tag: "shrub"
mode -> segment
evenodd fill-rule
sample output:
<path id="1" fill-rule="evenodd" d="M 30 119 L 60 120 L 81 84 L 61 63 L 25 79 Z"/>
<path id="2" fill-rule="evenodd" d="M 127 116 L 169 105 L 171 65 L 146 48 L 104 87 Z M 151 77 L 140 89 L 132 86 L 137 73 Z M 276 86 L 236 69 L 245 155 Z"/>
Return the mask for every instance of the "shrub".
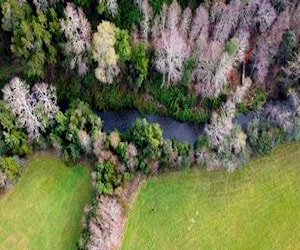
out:
<path id="1" fill-rule="evenodd" d="M 136 78 L 136 85 L 139 89 L 146 78 L 147 77 L 148 69 L 149 59 L 147 51 L 147 47 L 146 43 L 140 42 L 133 46 L 132 53 L 132 62 L 134 66 L 137 75 L 139 75 Z"/>
<path id="2" fill-rule="evenodd" d="M 108 194 L 121 184 L 122 177 L 121 176 L 114 165 L 111 161 L 108 161 L 104 163 L 97 163 L 96 166 L 97 177 L 96 178 L 96 191 L 98 195 L 103 194 Z"/>
<path id="3" fill-rule="evenodd" d="M 140 165 L 140 169 L 146 171 L 148 170 L 147 165 L 144 161 L 148 158 L 153 159 L 158 159 L 161 153 L 162 139 L 162 131 L 159 124 L 149 124 L 146 119 L 137 119 L 132 128 L 127 131 L 127 135 L 129 139 L 129 141 L 133 142 L 136 146 L 139 152 L 139 158 L 141 163 Z"/>
<path id="4" fill-rule="evenodd" d="M 9 188 L 10 186 L 16 182 L 20 175 L 21 171 L 21 165 L 15 158 L 11 157 L 0 157 L 0 190 Z"/>
<path id="5" fill-rule="evenodd" d="M 5 154 L 12 155 L 10 154 L 19 155 L 23 155 L 27 154 L 31 152 L 31 147 L 28 141 L 28 137 L 24 129 L 20 128 L 15 122 L 15 120 L 11 112 L 5 105 L 3 101 L 0 101 L 0 145 L 0 155 L 7 155 Z"/>
<path id="6" fill-rule="evenodd" d="M 283 131 L 280 129 L 271 125 L 266 119 L 261 119 L 255 118 L 248 124 L 247 129 L 247 137 L 248 135 L 247 141 L 253 153 L 256 153 L 264 155 L 270 154 L 272 150 L 282 139 L 283 135 Z"/>
<path id="7" fill-rule="evenodd" d="M 73 161 L 77 161 L 81 155 L 87 154 L 91 152 L 91 148 L 94 140 L 101 131 L 102 127 L 102 122 L 100 118 L 91 110 L 87 104 L 80 101 L 78 101 L 71 104 L 70 108 L 63 114 L 62 112 L 58 112 L 56 116 L 56 125 L 49 136 L 53 146 L 62 154 L 63 159 L 67 162 Z"/>
<path id="8" fill-rule="evenodd" d="M 279 48 L 278 55 L 279 63 L 282 65 L 287 65 L 288 61 L 290 61 L 292 58 L 294 52 L 297 47 L 297 44 L 296 37 L 293 31 L 289 30 L 283 34 L 282 41 Z"/>

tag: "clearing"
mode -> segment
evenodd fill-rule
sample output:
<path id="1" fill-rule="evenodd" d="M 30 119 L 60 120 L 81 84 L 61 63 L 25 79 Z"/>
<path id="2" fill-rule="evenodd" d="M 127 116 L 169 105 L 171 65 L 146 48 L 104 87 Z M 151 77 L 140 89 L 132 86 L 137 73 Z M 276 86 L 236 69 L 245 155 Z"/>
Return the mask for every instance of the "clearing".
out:
<path id="1" fill-rule="evenodd" d="M 253 160 L 245 167 L 231 174 L 224 171 L 211 172 L 196 170 L 167 174 L 147 181 L 141 189 L 129 214 L 122 246 L 123 250 L 160 249 L 185 249 L 189 250 L 194 249 L 299 249 L 300 243 L 300 142 L 282 145 L 276 148 L 270 156 L 257 158 Z"/>
<path id="2" fill-rule="evenodd" d="M 12 190 L 0 197 L 0 249 L 53 249 L 60 250 L 75 249 L 77 241 L 79 237 L 84 206 L 89 200 L 91 192 L 90 175 L 87 167 L 66 167 L 61 160 L 47 153 L 42 153 L 34 156 L 30 159 L 26 168 L 19 181 Z"/>

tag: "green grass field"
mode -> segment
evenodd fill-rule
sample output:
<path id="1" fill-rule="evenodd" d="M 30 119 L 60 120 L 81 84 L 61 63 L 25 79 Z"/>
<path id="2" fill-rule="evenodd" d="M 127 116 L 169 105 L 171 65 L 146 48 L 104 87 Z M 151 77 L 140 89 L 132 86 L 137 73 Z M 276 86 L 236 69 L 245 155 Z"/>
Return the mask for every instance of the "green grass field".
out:
<path id="1" fill-rule="evenodd" d="M 87 167 L 67 167 L 58 159 L 45 153 L 31 157 L 25 172 L 13 190 L 0 197 L 0 249 L 6 250 L 23 249 L 37 249 L 41 250 L 48 249 L 58 250 L 75 249 L 77 240 L 79 236 L 81 227 L 81 220 L 83 213 L 84 206 L 89 200 L 91 188 L 90 185 L 90 175 Z"/>
<path id="2" fill-rule="evenodd" d="M 277 148 L 271 156 L 258 158 L 250 162 L 248 166 L 231 174 L 224 172 L 189 171 L 169 174 L 149 180 L 142 188 L 129 214 L 122 249 L 135 250 L 149 249 L 158 250 L 168 249 L 172 250 L 177 249 L 265 249 L 300 249 L 300 143 L 290 143 Z"/>

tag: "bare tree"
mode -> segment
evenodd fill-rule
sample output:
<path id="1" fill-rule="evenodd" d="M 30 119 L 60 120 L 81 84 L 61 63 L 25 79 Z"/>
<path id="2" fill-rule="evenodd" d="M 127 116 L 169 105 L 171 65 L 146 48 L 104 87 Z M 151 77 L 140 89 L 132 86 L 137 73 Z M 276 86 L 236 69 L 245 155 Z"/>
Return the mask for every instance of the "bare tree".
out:
<path id="1" fill-rule="evenodd" d="M 268 29 L 269 29 L 275 20 L 277 16 L 277 14 L 271 3 L 270 4 L 269 0 L 264 0 L 260 5 L 259 9 L 256 16 L 256 22 L 259 26 L 259 30 L 262 34 L 263 33 Z"/>
<path id="2" fill-rule="evenodd" d="M 149 0 L 144 0 L 142 3 L 141 7 L 142 13 L 142 20 L 140 26 L 141 26 L 141 30 L 142 36 L 145 41 L 148 41 L 149 37 L 150 29 L 151 25 L 151 21 L 153 17 L 153 11 L 151 6 L 148 1 Z"/>
<path id="3" fill-rule="evenodd" d="M 6 84 L 2 90 L 3 94 L 3 98 L 6 103 L 8 107 L 16 117 L 17 121 L 20 126 L 25 128 L 31 140 L 40 138 L 40 133 L 45 131 L 45 128 L 49 126 L 52 122 L 58 109 L 56 102 L 56 93 L 54 87 L 43 84 L 45 83 L 37 84 L 33 87 L 33 92 L 31 95 L 29 90 L 29 86 L 19 78 L 15 77 L 7 84 Z"/>
<path id="4" fill-rule="evenodd" d="M 167 85 L 178 82 L 181 78 L 183 73 L 183 64 L 186 58 L 188 58 L 190 50 L 188 42 L 184 37 L 187 37 L 180 31 L 182 31 L 179 26 L 180 24 L 180 19 L 182 11 L 179 5 L 176 0 L 174 0 L 168 9 L 164 3 L 163 9 L 163 13 L 168 14 L 166 16 L 162 13 L 161 17 L 157 17 L 156 25 L 152 33 L 153 38 L 154 36 L 155 59 L 155 63 L 157 70 L 164 74 L 164 79 L 167 75 Z"/>
<path id="5" fill-rule="evenodd" d="M 87 65 L 87 59 L 88 61 L 87 55 L 91 49 L 91 26 L 88 20 L 83 12 L 80 8 L 77 10 L 73 4 L 68 3 L 64 11 L 65 19 L 61 19 L 60 22 L 61 30 L 65 35 L 67 39 L 67 43 L 65 45 L 66 54 L 71 58 L 70 67 L 73 70 L 77 64 L 78 72 L 81 75 L 85 74 L 88 68 Z"/>

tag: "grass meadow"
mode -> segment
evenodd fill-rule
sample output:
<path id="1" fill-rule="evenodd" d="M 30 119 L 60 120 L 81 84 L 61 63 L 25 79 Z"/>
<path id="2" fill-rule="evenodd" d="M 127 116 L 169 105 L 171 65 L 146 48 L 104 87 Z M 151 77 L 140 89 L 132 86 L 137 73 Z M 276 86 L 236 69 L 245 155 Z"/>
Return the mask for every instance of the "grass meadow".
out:
<path id="1" fill-rule="evenodd" d="M 167 174 L 151 179 L 144 184 L 129 214 L 122 246 L 122 250 L 134 250 L 151 249 L 156 250 L 173 249 L 188 250 L 199 249 L 300 249 L 300 143 L 290 143 L 277 147 L 270 156 L 256 158 L 243 168 L 231 174 L 224 171 L 212 172 L 196 170 Z"/>
<path id="2" fill-rule="evenodd" d="M 51 249 L 60 250 L 75 249 L 80 232 L 84 206 L 89 200 L 91 192 L 91 184 L 89 170 L 85 167 L 67 167 L 58 159 L 46 153 L 33 156 L 30 160 L 20 180 L 13 189 L 0 197 L 0 249 L 6 250 L 25 249 Z"/>

